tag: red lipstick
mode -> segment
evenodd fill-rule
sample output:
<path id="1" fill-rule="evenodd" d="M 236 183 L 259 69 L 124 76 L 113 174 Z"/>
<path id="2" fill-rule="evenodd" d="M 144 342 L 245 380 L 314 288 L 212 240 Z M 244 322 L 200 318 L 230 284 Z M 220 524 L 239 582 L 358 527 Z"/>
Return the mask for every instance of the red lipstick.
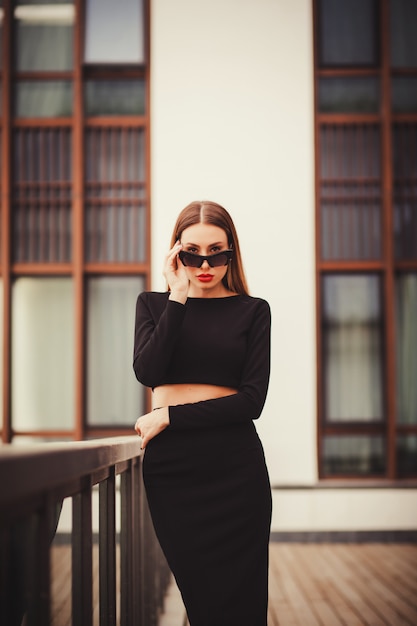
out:
<path id="1" fill-rule="evenodd" d="M 202 282 L 209 282 L 213 279 L 213 275 L 209 274 L 201 274 L 197 276 L 198 280 Z"/>

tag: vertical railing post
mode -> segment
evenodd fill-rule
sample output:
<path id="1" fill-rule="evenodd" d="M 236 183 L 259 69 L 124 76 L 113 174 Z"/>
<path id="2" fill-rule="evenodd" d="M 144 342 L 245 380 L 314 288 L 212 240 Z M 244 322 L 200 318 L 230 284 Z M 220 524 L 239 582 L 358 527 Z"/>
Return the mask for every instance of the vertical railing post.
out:
<path id="1" fill-rule="evenodd" d="M 92 492 L 90 484 L 73 497 L 73 519 L 72 542 L 72 626 L 90 626 L 92 623 L 93 609 L 92 592 L 92 503 L 91 496 Z"/>
<path id="2" fill-rule="evenodd" d="M 1 528 L 0 531 L 0 624 L 7 624 L 10 620 L 10 600 L 11 596 L 10 589 L 10 578 L 8 570 L 9 570 L 10 558 L 10 528 Z"/>
<path id="3" fill-rule="evenodd" d="M 2 529 L 1 538 L 0 563 L 1 569 L 0 591 L 1 605 L 1 624 L 14 624 L 22 622 L 24 616 L 32 605 L 33 589 L 31 573 L 35 569 L 30 565 L 33 561 L 33 554 L 36 538 L 33 532 L 34 527 L 33 519 L 36 514 L 32 513 L 22 518 L 9 520 L 8 525 Z"/>
<path id="4" fill-rule="evenodd" d="M 50 546 L 54 531 L 55 523 L 52 504 L 48 496 L 44 505 L 36 516 L 32 517 L 32 522 L 33 526 L 32 530 L 34 542 L 33 549 L 33 559 L 31 563 L 32 569 L 30 573 L 30 595 L 31 599 L 26 622 L 28 626 L 40 626 L 50 623 Z"/>
<path id="5" fill-rule="evenodd" d="M 116 626 L 116 535 L 115 512 L 115 470 L 114 466 L 109 469 L 109 477 L 99 484 L 99 593 L 100 615 L 100 626 Z"/>
<path id="6" fill-rule="evenodd" d="M 144 596 L 146 619 L 146 624 L 150 626 L 155 626 L 157 623 L 157 610 L 155 598 L 156 570 L 157 565 L 155 556 L 155 543 L 156 539 L 146 499 L 144 496 L 143 518 L 144 532 L 144 555 L 145 559 L 144 578 L 143 590 Z"/>
<path id="7" fill-rule="evenodd" d="M 137 458 L 132 461 L 132 512 L 133 518 L 132 541 L 132 564 L 133 586 L 132 609 L 134 622 L 135 626 L 146 626 L 142 620 L 142 599 L 139 591 L 141 583 L 141 565 L 142 545 L 140 531 L 140 521 L 141 513 L 140 500 L 141 478 L 140 470 L 141 468 L 140 459 Z"/>
<path id="8" fill-rule="evenodd" d="M 120 540 L 121 562 L 121 582 L 120 586 L 121 606 L 121 623 L 124 626 L 133 626 L 132 611 L 132 594 L 138 591 L 133 589 L 132 580 L 132 531 L 132 465 L 130 461 L 128 469 L 121 474 L 121 536 Z"/>
<path id="9" fill-rule="evenodd" d="M 147 617 L 146 606 L 145 587 L 146 567 L 145 544 L 145 537 L 144 518 L 146 502 L 145 504 L 146 496 L 142 478 L 141 478 L 137 495 L 139 512 L 139 516 L 137 524 L 137 530 L 140 548 L 139 563 L 139 577 L 138 582 L 140 590 L 140 626 L 147 626 Z M 140 459 L 140 473 L 142 470 L 143 456 Z"/>

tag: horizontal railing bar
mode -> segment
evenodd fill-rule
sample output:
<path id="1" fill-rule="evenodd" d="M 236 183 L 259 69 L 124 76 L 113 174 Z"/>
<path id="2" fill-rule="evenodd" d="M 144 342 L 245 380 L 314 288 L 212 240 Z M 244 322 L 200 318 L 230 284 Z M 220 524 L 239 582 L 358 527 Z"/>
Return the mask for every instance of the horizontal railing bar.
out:
<path id="1" fill-rule="evenodd" d="M 59 443 L 35 444 L 28 446 L 23 446 L 12 444 L 3 444 L 0 449 L 0 482 L 2 486 L 0 494 L 0 509 L 17 500 L 55 489 L 78 480 L 87 475 L 93 475 L 111 466 L 120 464 L 142 454 L 139 437 L 132 436 L 113 438 L 108 443 L 104 440 Z"/>
<path id="2" fill-rule="evenodd" d="M 44 494 L 39 493 L 33 496 L 29 496 L 24 500 L 20 500 L 14 503 L 13 502 L 13 507 L 8 506 L 0 506 L 1 520 L 1 525 L 4 526 L 11 524 L 27 515 L 31 514 L 33 512 L 41 509 L 44 504 Z"/>

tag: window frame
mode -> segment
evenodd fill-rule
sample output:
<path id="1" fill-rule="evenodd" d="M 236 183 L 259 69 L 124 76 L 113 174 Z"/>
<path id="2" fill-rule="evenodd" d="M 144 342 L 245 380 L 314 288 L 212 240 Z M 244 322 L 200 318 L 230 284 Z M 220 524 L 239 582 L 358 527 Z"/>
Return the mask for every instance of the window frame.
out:
<path id="1" fill-rule="evenodd" d="M 313 0 L 314 93 L 315 157 L 315 237 L 316 259 L 316 325 L 317 347 L 317 451 L 319 480 L 341 480 L 371 479 L 381 480 L 380 476 L 353 474 L 346 475 L 338 474 L 326 475 L 323 468 L 323 443 L 325 435 L 357 435 L 363 433 L 384 433 L 386 442 L 386 471 L 383 481 L 399 481 L 396 453 L 397 437 L 407 434 L 417 435 L 417 424 L 409 425 L 399 424 L 396 419 L 395 306 L 394 290 L 396 274 L 401 271 L 417 271 L 417 259 L 401 260 L 395 258 L 393 230 L 394 210 L 393 194 L 394 190 L 393 158 L 393 126 L 395 122 L 417 124 L 417 113 L 393 113 L 391 106 L 391 82 L 393 77 L 404 75 L 417 76 L 417 69 L 390 68 L 389 33 L 389 0 L 376 0 L 379 11 L 376 38 L 380 43 L 380 65 L 376 67 L 363 67 L 335 66 L 321 69 L 319 54 L 319 0 Z M 383 386 L 385 390 L 385 405 L 386 419 L 383 425 L 348 422 L 326 424 L 324 420 L 324 373 L 322 347 L 322 295 L 321 288 L 322 276 L 329 273 L 377 273 L 381 274 L 382 294 L 382 327 L 384 348 L 383 371 Z M 379 260 L 322 260 L 321 220 L 320 132 L 324 125 L 346 125 L 350 124 L 378 124 L 381 134 L 381 188 L 382 252 Z M 363 77 L 378 76 L 380 80 L 380 110 L 375 113 L 321 113 L 319 109 L 319 82 L 322 77 Z M 405 478 L 416 478 L 417 474 Z"/>
<path id="2" fill-rule="evenodd" d="M 144 30 L 145 62 L 140 64 L 92 66 L 84 63 L 85 0 L 74 0 L 75 11 L 74 34 L 74 59 L 73 70 L 69 72 L 15 72 L 13 66 L 13 0 L 3 0 L 3 65 L 1 71 L 2 90 L 1 143 L 1 159 L 3 164 L 0 183 L 2 195 L 1 218 L 1 254 L 0 273 L 3 283 L 3 371 L 2 442 L 10 442 L 14 437 L 23 436 L 38 438 L 71 439 L 79 440 L 91 437 L 123 435 L 132 430 L 128 427 L 89 426 L 87 422 L 86 344 L 87 318 L 86 284 L 90 276 L 142 276 L 147 290 L 151 283 L 150 219 L 151 215 L 150 182 L 150 124 L 149 81 L 150 64 L 149 27 L 150 13 L 149 0 L 144 0 Z M 74 288 L 75 360 L 75 410 L 72 429 L 26 431 L 14 429 L 11 402 L 11 290 L 14 278 L 24 276 L 67 276 L 73 279 Z M 143 262 L 87 262 L 85 252 L 85 213 L 86 195 L 84 141 L 85 131 L 90 128 L 123 128 L 127 126 L 143 130 L 145 136 L 144 157 L 145 161 L 144 194 L 145 220 L 145 255 Z M 49 127 L 69 128 L 72 134 L 71 220 L 72 224 L 72 241 L 71 258 L 69 262 L 14 262 L 12 253 L 13 155 L 12 137 L 15 129 Z M 20 119 L 13 116 L 12 96 L 14 85 L 18 79 L 45 80 L 54 79 L 71 79 L 73 86 L 73 109 L 71 117 L 59 118 L 40 118 Z M 84 82 L 92 78 L 114 79 L 121 78 L 145 80 L 145 115 L 87 117 L 84 112 L 84 100 L 83 89 Z M 146 393 L 146 404 L 150 407 L 150 394 Z"/>

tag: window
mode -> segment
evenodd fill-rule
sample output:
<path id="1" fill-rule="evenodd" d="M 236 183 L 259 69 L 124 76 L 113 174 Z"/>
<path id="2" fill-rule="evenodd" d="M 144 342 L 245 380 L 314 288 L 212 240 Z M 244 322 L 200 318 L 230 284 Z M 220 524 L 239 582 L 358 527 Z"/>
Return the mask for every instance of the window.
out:
<path id="1" fill-rule="evenodd" d="M 13 0 L 0 4 L 0 38 L 10 49 L 0 57 L 0 133 L 2 142 L 0 186 L 2 194 L 1 223 L 3 248 L 0 266 L 2 338 L 9 336 L 0 370 L 3 420 L 2 441 L 21 436 L 62 439 L 131 433 L 138 414 L 146 409 L 147 395 L 135 379 L 132 367 L 135 300 L 139 292 L 149 287 L 150 262 L 149 237 L 149 85 L 148 6 L 147 0 Z"/>
<path id="2" fill-rule="evenodd" d="M 370 477 L 394 479 L 417 476 L 417 240 L 417 46 L 414 27 L 417 21 L 417 4 L 406 0 L 314 0 L 316 115 L 316 199 L 318 343 L 319 362 L 318 381 L 318 444 L 320 477 Z"/>

